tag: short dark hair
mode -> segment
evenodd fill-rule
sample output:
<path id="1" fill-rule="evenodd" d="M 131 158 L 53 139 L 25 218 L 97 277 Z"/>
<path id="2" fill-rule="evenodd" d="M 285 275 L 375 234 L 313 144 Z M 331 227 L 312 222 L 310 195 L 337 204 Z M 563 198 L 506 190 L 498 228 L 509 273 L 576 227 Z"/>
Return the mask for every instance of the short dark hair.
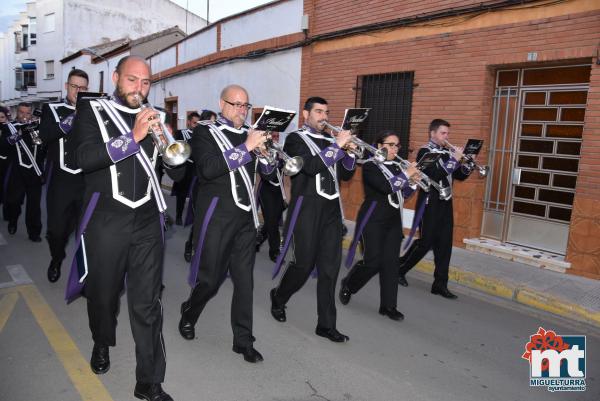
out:
<path id="1" fill-rule="evenodd" d="M 378 144 L 383 144 L 386 139 L 391 136 L 396 136 L 400 141 L 400 135 L 394 131 L 392 130 L 385 130 L 383 131 L 382 131 L 377 135 L 375 143 Z"/>
<path id="2" fill-rule="evenodd" d="M 71 70 L 68 75 L 67 81 L 73 76 L 81 77 L 87 81 L 89 81 L 89 79 L 88 74 L 84 71 L 80 69 L 75 69 L 75 68 Z"/>
<path id="3" fill-rule="evenodd" d="M 8 108 L 4 107 L 5 106 L 0 106 L 0 113 L 4 113 L 6 117 L 8 117 L 10 113 Z"/>
<path id="4" fill-rule="evenodd" d="M 144 63 L 148 64 L 145 58 L 135 55 L 129 55 L 124 57 L 119 60 L 115 69 L 115 71 L 119 74 L 121 74 L 121 71 L 126 62 L 131 59 L 137 59 L 144 62 Z"/>
<path id="5" fill-rule="evenodd" d="M 198 112 L 194 111 L 192 112 L 190 112 L 187 117 L 187 121 L 189 121 L 193 119 L 193 118 L 197 118 L 200 119 L 200 114 Z"/>
<path id="6" fill-rule="evenodd" d="M 33 107 L 32 103 L 26 102 L 22 102 L 18 103 L 17 107 L 24 107 L 33 108 Z"/>
<path id="7" fill-rule="evenodd" d="M 450 123 L 448 121 L 441 119 L 436 119 L 432 120 L 429 126 L 429 132 L 435 131 L 441 126 L 445 126 L 449 128 L 450 127 Z"/>
<path id="8" fill-rule="evenodd" d="M 305 110 L 310 112 L 314 106 L 314 104 L 321 104 L 326 105 L 328 104 L 326 100 L 324 98 L 314 96 L 316 97 L 309 97 L 306 101 L 304 105 L 303 110 Z"/>
<path id="9" fill-rule="evenodd" d="M 199 117 L 199 120 L 202 121 L 209 120 L 212 118 L 217 118 L 217 114 L 211 110 L 203 110 Z"/>

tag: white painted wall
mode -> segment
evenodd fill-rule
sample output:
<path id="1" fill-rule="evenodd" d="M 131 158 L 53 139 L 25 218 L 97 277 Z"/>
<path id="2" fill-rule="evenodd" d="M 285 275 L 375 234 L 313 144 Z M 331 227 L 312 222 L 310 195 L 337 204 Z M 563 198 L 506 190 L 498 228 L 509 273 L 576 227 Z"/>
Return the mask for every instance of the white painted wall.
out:
<path id="1" fill-rule="evenodd" d="M 300 99 L 301 48 L 273 54 L 254 60 L 241 60 L 191 72 L 157 82 L 152 87 L 149 99 L 155 105 L 164 107 L 164 98 L 172 96 L 178 96 L 178 127 L 185 126 L 186 111 L 208 109 L 218 112 L 219 108 L 218 102 L 220 93 L 224 86 L 235 83 L 244 87 L 248 90 L 250 97 L 250 103 L 258 107 L 266 105 L 298 111 Z M 298 119 L 297 116 L 288 129 L 290 131 L 297 129 Z"/>
<path id="2" fill-rule="evenodd" d="M 217 30 L 215 26 L 209 29 L 182 41 L 179 45 L 179 64 L 182 64 L 192 60 L 200 58 L 217 51 Z"/>
<path id="3" fill-rule="evenodd" d="M 83 48 L 97 45 L 103 42 L 127 37 L 135 39 L 178 25 L 182 30 L 186 31 L 186 10 L 167 0 L 34 0 L 27 3 L 27 11 L 21 12 L 21 17 L 33 16 L 37 18 L 37 45 L 31 47 L 27 53 L 14 54 L 14 28 L 20 28 L 20 22 L 6 32 L 1 42 L 3 59 L 0 63 L 0 84 L 3 88 L 0 92 L 0 102 L 17 99 L 21 96 L 20 92 L 14 90 L 14 66 L 20 64 L 24 58 L 34 58 L 37 65 L 37 87 L 33 94 L 39 97 L 47 97 L 60 96 L 63 91 L 65 77 L 71 66 L 66 66 L 66 75 L 59 60 Z M 206 21 L 196 15 L 187 13 L 187 33 L 197 31 L 206 25 Z M 55 30 L 46 33 L 44 15 L 54 12 L 54 20 Z M 45 61 L 54 60 L 54 79 L 46 79 Z M 102 67 L 80 62 L 93 72 L 90 76 L 92 83 L 97 82 L 97 72 Z"/>
<path id="4" fill-rule="evenodd" d="M 303 14 L 303 0 L 291 0 L 237 18 L 224 22 L 221 27 L 221 49 L 226 49 L 271 38 L 299 32 L 301 32 L 301 18 Z"/>
<path id="5" fill-rule="evenodd" d="M 65 56 L 64 49 L 63 40 L 65 33 L 63 26 L 63 0 L 53 0 L 49 1 L 39 1 L 35 2 L 35 11 L 37 18 L 37 34 L 36 55 L 37 77 L 37 92 L 39 96 L 60 97 L 61 89 L 60 81 L 61 73 L 61 66 L 60 59 Z M 45 79 L 45 61 L 54 59 L 54 78 L 50 79 Z M 54 30 L 48 32 L 46 15 L 54 13 Z"/>
<path id="6" fill-rule="evenodd" d="M 76 68 L 84 70 L 89 75 L 89 84 L 88 82 L 89 91 L 95 92 L 99 91 L 100 75 L 100 71 L 104 72 L 104 83 L 103 90 L 105 93 L 112 94 L 114 87 L 112 80 L 112 74 L 119 60 L 124 57 L 129 55 L 130 51 L 128 51 L 95 64 L 91 63 L 92 57 L 88 55 L 82 55 L 63 64 L 61 85 L 63 98 L 66 94 L 64 88 L 64 84 L 67 80 L 68 74 L 72 68 Z"/>
<path id="7" fill-rule="evenodd" d="M 176 66 L 176 48 L 177 47 L 173 46 L 151 58 L 151 64 L 153 72 L 163 71 L 172 67 Z"/>
<path id="8" fill-rule="evenodd" d="M 82 48 L 100 44 L 104 37 L 114 40 L 125 37 L 135 39 L 178 25 L 185 33 L 186 15 L 186 10 L 167 0 L 71 0 L 65 0 L 65 27 L 64 56 L 69 55 Z M 207 25 L 205 20 L 188 12 L 187 24 L 189 33 L 200 29 Z"/>

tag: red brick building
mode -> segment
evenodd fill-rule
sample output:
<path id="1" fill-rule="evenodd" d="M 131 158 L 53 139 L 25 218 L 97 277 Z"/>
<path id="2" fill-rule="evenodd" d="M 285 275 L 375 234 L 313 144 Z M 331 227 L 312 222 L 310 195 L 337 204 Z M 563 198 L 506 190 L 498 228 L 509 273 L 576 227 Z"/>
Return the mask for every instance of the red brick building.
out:
<path id="1" fill-rule="evenodd" d="M 455 246 L 464 246 L 463 239 L 485 237 L 563 254 L 571 264 L 570 273 L 600 279 L 600 111 L 600 2 L 591 0 L 539 1 L 494 1 L 376 0 L 370 1 L 304 0 L 304 14 L 308 15 L 307 41 L 302 54 L 301 100 L 312 95 L 322 95 L 330 101 L 332 121 L 340 122 L 345 108 L 355 106 L 374 108 L 365 134 L 367 138 L 381 128 L 395 128 L 402 133 L 405 150 L 419 148 L 428 138 L 427 126 L 434 117 L 451 121 L 451 143 L 462 146 L 468 138 L 480 138 L 486 141 L 478 160 L 493 167 L 487 179 L 472 178 L 455 186 Z M 346 218 L 354 219 L 362 197 L 360 173 L 344 188 Z M 416 152 L 408 155 L 412 161 Z"/>

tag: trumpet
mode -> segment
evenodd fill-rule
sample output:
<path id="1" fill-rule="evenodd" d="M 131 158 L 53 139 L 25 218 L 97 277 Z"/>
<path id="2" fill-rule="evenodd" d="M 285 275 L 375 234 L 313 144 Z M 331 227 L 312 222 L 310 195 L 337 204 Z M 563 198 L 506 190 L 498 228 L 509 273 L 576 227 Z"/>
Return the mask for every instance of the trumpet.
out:
<path id="1" fill-rule="evenodd" d="M 156 122 L 151 123 L 148 134 L 150 134 L 155 144 L 165 163 L 172 166 L 178 166 L 186 162 L 191 154 L 191 147 L 184 141 L 175 140 L 165 125 L 160 118 L 156 118 Z M 143 103 L 143 100 L 139 94 L 135 94 L 135 98 L 138 102 L 140 108 L 144 109 L 157 110 L 148 103 Z"/>
<path id="2" fill-rule="evenodd" d="M 445 187 L 438 183 L 433 180 L 422 171 L 420 171 L 420 178 L 415 181 L 410 181 L 415 183 L 425 192 L 429 192 L 431 187 L 435 188 L 438 192 L 440 199 L 444 200 L 448 200 L 451 196 L 451 191 L 449 187 Z M 394 162 L 405 172 L 411 164 L 407 160 L 403 159 L 399 156 L 395 156 L 398 161 L 394 160 Z"/>
<path id="3" fill-rule="evenodd" d="M 263 154 L 258 148 L 256 154 L 260 157 L 264 158 L 270 165 L 275 166 L 277 163 L 277 155 L 279 155 L 284 161 L 282 172 L 289 177 L 299 173 L 303 166 L 303 161 L 302 157 L 298 156 L 291 157 L 285 152 L 280 144 L 273 141 L 270 137 L 270 132 L 265 134 L 269 137 L 265 143 L 265 147 L 266 153 Z"/>
<path id="4" fill-rule="evenodd" d="M 416 180 L 412 180 L 409 176 L 409 182 L 413 183 L 417 185 L 425 192 L 429 192 L 431 184 L 431 179 L 422 172 L 420 172 L 420 177 Z M 404 159 L 399 156 L 396 156 L 392 163 L 396 164 L 402 171 L 407 176 L 407 171 L 410 166 L 410 162 Z"/>
<path id="5" fill-rule="evenodd" d="M 357 150 L 351 149 L 351 152 L 355 154 L 359 158 L 363 158 L 365 150 L 370 152 L 377 163 L 381 163 L 387 160 L 387 148 L 382 148 L 378 149 L 371 145 L 365 142 L 359 138 L 353 135 L 351 138 L 350 142 L 354 143 L 357 147 Z M 319 122 L 323 124 L 328 128 L 334 132 L 338 133 L 343 130 L 341 127 L 338 127 L 331 124 L 327 121 L 323 120 Z"/>
<path id="6" fill-rule="evenodd" d="M 469 169 L 477 169 L 480 178 L 486 178 L 489 172 L 489 166 L 485 165 L 484 166 L 478 165 L 471 155 L 464 155 L 463 153 L 462 163 L 466 164 Z M 449 141 L 444 141 L 443 146 L 452 152 L 456 152 L 456 147 L 448 142 Z"/>

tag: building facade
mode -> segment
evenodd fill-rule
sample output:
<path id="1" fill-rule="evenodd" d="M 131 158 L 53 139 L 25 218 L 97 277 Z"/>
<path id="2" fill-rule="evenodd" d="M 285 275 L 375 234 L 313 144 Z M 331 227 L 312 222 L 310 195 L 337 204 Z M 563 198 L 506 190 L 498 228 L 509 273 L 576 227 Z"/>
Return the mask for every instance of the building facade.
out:
<path id="1" fill-rule="evenodd" d="M 598 58 L 600 38 L 600 2 L 587 0 L 555 1 L 384 1 L 374 1 L 364 8 L 348 7 L 347 2 L 335 0 L 305 1 L 304 12 L 309 18 L 308 45 L 303 48 L 301 98 L 321 93 L 331 101 L 333 121 L 341 120 L 345 106 L 373 107 L 369 123 L 362 135 L 371 139 L 380 128 L 395 128 L 401 133 L 405 156 L 413 160 L 417 149 L 428 140 L 427 126 L 433 118 L 444 118 L 451 122 L 451 143 L 462 147 L 468 138 L 484 139 L 485 145 L 479 161 L 492 167 L 487 179 L 471 178 L 454 186 L 454 245 L 463 247 L 465 239 L 488 238 L 500 243 L 544 250 L 567 260 L 562 270 L 592 278 L 600 279 L 600 242 L 594 235 L 600 228 L 600 178 L 595 172 L 600 165 L 598 136 L 600 125 L 600 67 Z M 346 216 L 354 216 L 362 199 L 359 173 L 344 189 Z"/>
<path id="2" fill-rule="evenodd" d="M 125 2 L 116 0 L 107 0 L 100 2 L 85 0 L 46 0 L 29 2 L 19 18 L 0 40 L 2 61 L 0 65 L 1 96 L 0 101 L 10 106 L 22 101 L 41 102 L 61 98 L 64 85 L 61 59 L 83 48 L 113 41 L 125 37 L 133 40 L 163 30 L 176 25 L 194 31 L 206 25 L 206 21 L 167 0 L 133 0 Z M 152 10 L 151 14 L 139 10 Z"/>

